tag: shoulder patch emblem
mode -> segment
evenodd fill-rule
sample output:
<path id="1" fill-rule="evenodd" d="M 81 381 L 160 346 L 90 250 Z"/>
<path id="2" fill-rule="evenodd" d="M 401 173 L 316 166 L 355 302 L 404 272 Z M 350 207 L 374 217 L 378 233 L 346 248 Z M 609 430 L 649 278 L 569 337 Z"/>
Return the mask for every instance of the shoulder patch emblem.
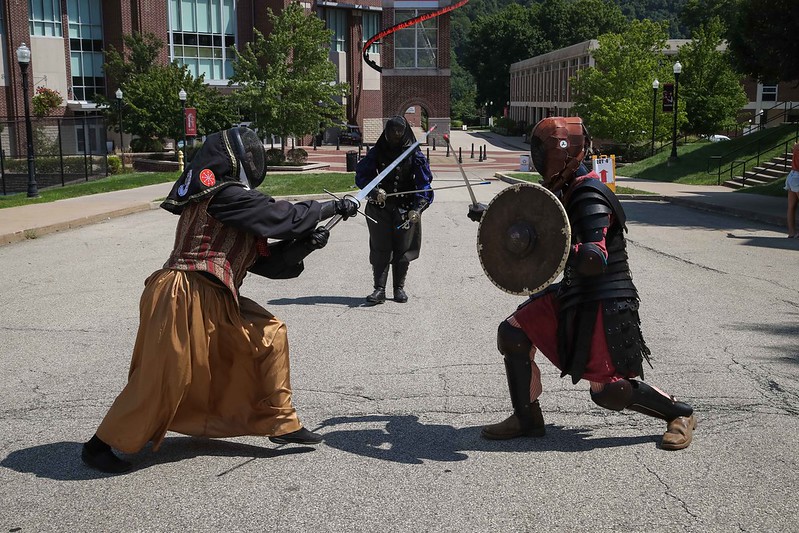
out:
<path id="1" fill-rule="evenodd" d="M 559 144 L 560 148 L 564 149 L 568 147 L 568 142 L 565 140 L 560 140 Z"/>
<path id="2" fill-rule="evenodd" d="M 184 181 L 178 188 L 178 196 L 184 196 L 188 191 L 189 186 L 192 176 L 192 169 L 189 169 L 185 176 Z"/>
<path id="3" fill-rule="evenodd" d="M 205 186 L 210 187 L 214 185 L 216 181 L 215 176 L 212 170 L 206 168 L 201 171 L 199 175 L 199 179 Z"/>

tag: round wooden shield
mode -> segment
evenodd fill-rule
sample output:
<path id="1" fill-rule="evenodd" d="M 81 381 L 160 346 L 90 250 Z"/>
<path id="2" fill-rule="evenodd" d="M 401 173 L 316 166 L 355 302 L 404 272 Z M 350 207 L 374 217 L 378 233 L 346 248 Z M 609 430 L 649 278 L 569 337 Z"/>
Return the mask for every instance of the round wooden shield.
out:
<path id="1" fill-rule="evenodd" d="M 478 229 L 477 240 L 478 255 L 486 275 L 497 287 L 511 294 L 531 295 L 549 286 L 563 271 L 570 250 L 571 230 L 567 214 L 562 204 L 554 194 L 542 186 L 531 183 L 515 184 L 503 190 L 494 197 L 483 215 Z"/>

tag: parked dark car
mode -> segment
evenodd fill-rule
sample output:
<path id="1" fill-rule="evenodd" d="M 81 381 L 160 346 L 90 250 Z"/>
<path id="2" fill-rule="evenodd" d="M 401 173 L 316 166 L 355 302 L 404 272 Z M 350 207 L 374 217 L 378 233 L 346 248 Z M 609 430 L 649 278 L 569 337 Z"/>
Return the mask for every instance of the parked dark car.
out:
<path id="1" fill-rule="evenodd" d="M 342 144 L 359 145 L 362 141 L 362 137 L 361 132 L 359 126 L 351 124 L 340 125 L 341 129 L 339 135 L 339 143 Z"/>

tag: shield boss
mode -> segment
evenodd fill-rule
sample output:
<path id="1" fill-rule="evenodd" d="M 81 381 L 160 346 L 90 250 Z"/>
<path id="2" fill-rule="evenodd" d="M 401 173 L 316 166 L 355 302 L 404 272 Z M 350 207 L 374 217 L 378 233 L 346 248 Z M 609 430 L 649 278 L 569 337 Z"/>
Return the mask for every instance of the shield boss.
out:
<path id="1" fill-rule="evenodd" d="M 571 230 L 566 211 L 561 203 L 553 193 L 541 186 L 529 182 L 508 187 L 495 196 L 484 213 L 478 229 L 477 241 L 478 255 L 486 275 L 497 287 L 511 294 L 524 295 L 534 294 L 550 285 L 563 271 L 570 249 Z"/>

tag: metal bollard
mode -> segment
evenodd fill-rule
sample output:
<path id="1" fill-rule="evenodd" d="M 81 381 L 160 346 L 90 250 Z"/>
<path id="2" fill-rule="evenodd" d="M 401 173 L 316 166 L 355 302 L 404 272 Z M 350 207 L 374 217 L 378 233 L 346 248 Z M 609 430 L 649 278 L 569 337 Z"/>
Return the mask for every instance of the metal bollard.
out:
<path id="1" fill-rule="evenodd" d="M 337 151 L 340 150 L 340 141 L 338 137 L 337 136 L 336 143 L 336 149 Z"/>
<path id="2" fill-rule="evenodd" d="M 449 157 L 450 153 L 450 144 L 448 143 L 447 142 L 446 157 Z"/>
<path id="3" fill-rule="evenodd" d="M 462 163 L 462 149 L 463 148 L 459 147 L 458 154 L 458 162 L 461 163 Z"/>
<path id="4" fill-rule="evenodd" d="M 435 138 L 434 136 L 432 139 L 432 148 L 434 152 L 436 148 L 436 143 Z"/>
<path id="5" fill-rule="evenodd" d="M 428 145 L 427 150 L 427 158 L 429 161 L 430 155 L 430 148 Z"/>
<path id="6" fill-rule="evenodd" d="M 473 159 L 474 159 L 474 143 L 472 143 L 471 146 L 471 153 L 470 158 Z"/>

